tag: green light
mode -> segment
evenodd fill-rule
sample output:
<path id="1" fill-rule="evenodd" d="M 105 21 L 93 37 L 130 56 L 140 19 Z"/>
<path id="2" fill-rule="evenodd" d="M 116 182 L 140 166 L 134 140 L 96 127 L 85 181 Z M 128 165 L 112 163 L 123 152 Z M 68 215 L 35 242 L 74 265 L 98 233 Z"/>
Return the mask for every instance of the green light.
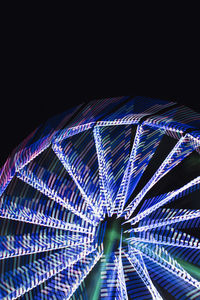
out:
<path id="1" fill-rule="evenodd" d="M 104 246 L 105 262 L 104 260 L 101 266 L 101 272 L 105 271 L 107 261 L 109 261 L 110 256 L 113 250 L 114 246 L 116 242 L 120 237 L 119 232 L 118 234 L 116 227 L 118 226 L 114 226 L 113 228 L 107 231 L 107 233 L 104 238 L 104 244 L 106 244 L 106 246 Z M 93 297 L 93 300 L 97 300 L 99 299 L 99 295 L 101 287 L 101 278 L 99 275 L 98 281 L 97 281 Z"/>
<path id="2" fill-rule="evenodd" d="M 179 264 L 180 262 L 180 264 L 186 271 L 197 279 L 200 280 L 200 267 L 194 266 L 195 265 L 188 263 L 190 262 L 183 261 L 185 260 L 179 259 L 178 258 L 176 259 Z"/>
<path id="3" fill-rule="evenodd" d="M 121 238 L 123 243 L 125 243 L 126 234 L 122 234 L 122 225 L 121 225 L 124 221 L 124 219 L 120 218 L 118 219 L 117 220 L 115 216 L 110 218 L 106 217 L 106 229 L 103 241 L 104 249 L 105 260 L 101 263 L 101 265 L 98 279 L 95 285 L 95 289 L 93 295 L 92 300 L 98 300 L 100 295 L 101 283 L 101 272 L 105 271 L 106 265 L 109 260 L 110 260 L 111 254 L 118 250 L 120 243 Z"/>

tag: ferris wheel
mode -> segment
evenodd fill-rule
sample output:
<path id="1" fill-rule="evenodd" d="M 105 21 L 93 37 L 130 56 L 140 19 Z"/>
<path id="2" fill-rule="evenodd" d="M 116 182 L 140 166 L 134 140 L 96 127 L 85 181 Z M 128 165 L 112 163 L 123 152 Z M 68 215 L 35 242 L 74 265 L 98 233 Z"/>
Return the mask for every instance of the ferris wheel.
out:
<path id="1" fill-rule="evenodd" d="M 130 97 L 126 96 L 96 100 L 81 104 L 51 119 L 28 136 L 12 153 L 0 170 L 0 299 L 82 299 L 86 300 L 107 299 L 200 299 L 200 201 L 200 115 L 189 108 L 174 102 L 141 97 Z"/>

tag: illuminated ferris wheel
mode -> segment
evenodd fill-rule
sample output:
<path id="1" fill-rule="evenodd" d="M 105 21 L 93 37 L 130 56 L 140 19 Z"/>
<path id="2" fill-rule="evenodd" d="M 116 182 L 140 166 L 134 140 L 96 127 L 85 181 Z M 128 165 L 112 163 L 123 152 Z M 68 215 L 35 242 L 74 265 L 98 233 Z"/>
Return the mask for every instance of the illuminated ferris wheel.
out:
<path id="1" fill-rule="evenodd" d="M 200 299 L 200 201 L 200 115 L 192 110 L 177 103 L 141 97 L 119 97 L 99 100 L 77 106 L 51 119 L 28 136 L 13 152 L 0 171 L 0 299 L 89 299 L 145 299 Z"/>

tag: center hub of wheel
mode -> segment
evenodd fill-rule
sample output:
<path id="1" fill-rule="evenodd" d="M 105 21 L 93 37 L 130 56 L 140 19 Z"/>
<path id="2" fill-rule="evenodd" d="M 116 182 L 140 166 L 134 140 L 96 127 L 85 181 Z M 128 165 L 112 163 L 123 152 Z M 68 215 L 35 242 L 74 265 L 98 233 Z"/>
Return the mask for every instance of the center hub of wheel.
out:
<path id="1" fill-rule="evenodd" d="M 128 229 L 128 225 L 126 224 L 123 225 L 124 221 L 125 222 L 124 218 L 117 218 L 116 215 L 114 215 L 111 217 L 106 216 L 104 222 L 105 226 L 105 230 L 103 239 L 104 253 L 108 257 L 110 253 L 119 249 L 120 241 L 122 238 L 122 243 L 124 243 L 126 238 L 127 238 L 127 234 L 124 232 Z"/>

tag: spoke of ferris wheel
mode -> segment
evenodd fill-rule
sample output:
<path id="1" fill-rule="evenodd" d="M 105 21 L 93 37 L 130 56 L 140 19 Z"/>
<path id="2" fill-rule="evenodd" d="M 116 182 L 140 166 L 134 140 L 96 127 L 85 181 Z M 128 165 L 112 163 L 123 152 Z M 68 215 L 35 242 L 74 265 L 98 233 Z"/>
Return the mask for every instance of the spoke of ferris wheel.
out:
<path id="1" fill-rule="evenodd" d="M 177 165 L 185 158 L 190 154 L 191 154 L 194 149 L 193 149 L 188 141 L 189 140 L 188 135 L 187 133 L 186 136 L 182 137 L 177 143 L 173 149 L 149 181 L 145 186 L 135 198 L 125 209 L 123 213 L 125 217 L 125 219 L 129 219 L 132 214 L 138 205 L 142 200 L 149 190 L 164 176 L 172 169 Z M 184 148 L 184 152 L 182 152 L 182 148 Z"/>
<path id="2" fill-rule="evenodd" d="M 13 203 L 6 203 L 6 199 L 1 199 L 2 201 L 0 208 L 0 217 L 7 219 L 15 220 L 38 225 L 55 228 L 67 230 L 80 233 L 93 234 L 94 229 L 95 231 L 95 227 L 91 226 L 87 228 L 74 224 L 69 223 L 46 215 L 28 208 L 22 207 L 20 205 L 16 205 Z"/>
<path id="3" fill-rule="evenodd" d="M 146 267 L 143 260 L 142 256 L 139 252 L 135 252 L 132 248 L 132 251 L 130 246 L 129 249 L 128 253 L 125 253 L 126 256 L 130 263 L 136 271 L 140 278 L 141 278 L 145 285 L 148 289 L 152 296 L 152 299 L 155 300 L 162 300 L 162 298 L 152 282 Z"/>
<path id="4" fill-rule="evenodd" d="M 71 299 L 71 297 L 75 292 L 99 260 L 102 255 L 102 249 L 96 249 L 94 251 L 81 258 L 75 263 L 69 266 L 63 270 L 58 273 L 45 283 L 45 285 L 38 288 L 36 294 L 37 299 L 50 299 L 53 294 L 55 299 Z M 35 296 L 35 292 L 33 295 Z"/>
<path id="5" fill-rule="evenodd" d="M 119 289 L 119 299 L 121 299 L 128 300 L 128 296 L 126 286 L 124 273 L 122 261 L 122 233 L 121 235 L 119 251 L 119 255 L 115 257 L 115 263 L 117 270 L 117 280 L 118 284 L 117 285 Z"/>
<path id="6" fill-rule="evenodd" d="M 93 213 L 96 217 L 100 219 L 102 216 L 102 212 L 100 208 L 96 207 L 93 203 L 93 199 L 85 193 L 84 188 L 84 184 L 83 180 L 79 174 L 76 174 L 76 172 L 72 165 L 71 165 L 64 152 L 63 149 L 60 144 L 56 143 L 55 142 L 52 146 L 52 148 L 55 153 L 63 165 L 66 170 L 72 178 L 76 184 L 79 189 L 81 193 L 83 198 L 88 205 L 91 209 Z"/>
<path id="7" fill-rule="evenodd" d="M 117 214 L 119 218 L 124 208 L 127 192 L 128 194 L 128 189 L 129 187 L 131 174 L 133 169 L 134 161 L 136 159 L 137 151 L 139 145 L 140 139 L 140 137 L 143 131 L 143 129 L 142 125 L 138 125 L 134 141 L 131 152 L 130 157 L 127 164 L 126 170 L 125 170 L 121 184 L 117 194 L 115 202 L 119 202 L 118 207 L 118 212 Z"/>
<path id="8" fill-rule="evenodd" d="M 127 293 L 125 280 L 123 268 L 121 257 L 117 258 L 116 258 L 115 262 L 117 269 L 117 290 L 118 288 L 117 294 L 118 298 L 116 299 L 121 299 L 128 300 L 128 295 Z"/>
<path id="9" fill-rule="evenodd" d="M 18 267 L 9 274 L 9 278 L 7 277 L 4 279 L 2 274 L 2 277 L 0 289 L 4 295 L 6 291 L 6 296 L 10 299 L 14 299 L 19 297 L 57 274 L 63 270 L 74 264 L 82 258 L 83 258 L 90 253 L 97 250 L 92 246 L 90 248 L 86 248 L 83 244 L 78 246 L 74 246 L 58 250 L 53 254 L 51 254 L 45 258 L 35 260 L 29 264 L 22 267 Z"/>
<path id="10" fill-rule="evenodd" d="M 200 249 L 200 244 L 199 240 L 188 234 L 179 232 L 180 231 L 176 231 L 176 236 L 177 236 L 176 240 L 175 237 L 166 237 L 161 234 L 154 235 L 153 233 L 148 235 L 144 237 L 134 237 L 128 238 L 125 240 L 131 244 L 129 245 L 134 245 L 135 242 L 153 243 L 155 244 L 171 246 L 182 247 L 197 249 Z M 184 239 L 179 239 L 179 236 L 183 236 Z"/>
<path id="11" fill-rule="evenodd" d="M 200 210 L 196 210 L 192 211 L 184 210 L 186 212 L 177 216 L 173 214 L 173 216 L 171 217 L 162 218 L 153 220 L 147 225 L 140 225 L 136 228 L 133 228 L 126 231 L 127 232 L 137 232 L 146 231 L 151 229 L 160 227 L 176 223 L 183 222 L 189 220 L 195 219 L 200 217 Z M 181 214 L 182 210 L 180 210 L 180 212 Z M 172 213 L 174 212 L 172 209 Z"/>
<path id="12" fill-rule="evenodd" d="M 43 181 L 39 179 L 31 172 L 28 172 L 24 170 L 26 169 L 21 169 L 17 175 L 17 177 L 23 181 L 39 191 L 53 200 L 58 203 L 62 206 L 68 210 L 72 212 L 76 215 L 81 217 L 82 219 L 91 224 L 95 226 L 97 225 L 97 222 L 92 220 L 85 215 L 84 212 L 80 211 L 79 211 L 71 204 L 67 201 L 63 199 L 58 195 L 57 195 L 56 191 L 53 190 L 46 185 Z"/>
<path id="13" fill-rule="evenodd" d="M 144 125 L 138 125 L 137 128 L 129 160 L 125 171 L 123 177 L 120 187 L 117 194 L 115 202 L 118 203 L 118 210 L 117 214 L 119 218 L 123 212 L 124 207 L 126 200 L 131 180 L 131 190 L 133 191 L 142 175 L 147 167 L 150 160 L 154 154 L 156 149 L 160 142 L 162 135 L 163 137 L 163 132 L 159 129 L 156 130 L 151 128 L 150 126 L 144 128 Z M 141 157 L 140 153 L 143 153 L 142 157 Z"/>
<path id="14" fill-rule="evenodd" d="M 125 223 L 131 223 L 132 225 L 135 224 L 160 207 L 164 205 L 177 196 L 180 195 L 186 191 L 191 187 L 199 184 L 200 182 L 200 176 L 198 176 L 198 177 L 192 180 L 191 181 L 180 188 L 174 191 L 168 193 L 164 199 L 153 205 L 140 213 L 139 213 L 134 217 L 126 221 Z M 159 198 L 159 196 L 156 197 Z"/>
<path id="15" fill-rule="evenodd" d="M 24 255 L 59 249 L 64 248 L 71 246 L 76 245 L 87 243 L 91 243 L 89 242 L 93 241 L 86 236 L 81 236 L 80 234 L 72 236 L 67 236 L 67 231 L 66 234 L 55 233 L 50 235 L 44 231 L 40 231 L 39 235 L 34 233 L 30 234 L 14 235 L 4 236 L 0 237 L 0 259 L 4 259 L 6 258 Z"/>
<path id="16" fill-rule="evenodd" d="M 163 268 L 175 275 L 181 279 L 195 287 L 195 288 L 200 289 L 200 282 L 198 281 L 194 278 L 175 260 L 168 254 L 167 250 L 157 244 L 155 245 L 145 244 L 137 242 L 134 244 L 134 248 L 138 249 L 138 250 L 143 253 L 141 254 L 146 257 L 150 260 L 161 266 Z M 153 251 L 151 247 L 155 248 Z"/>
<path id="17" fill-rule="evenodd" d="M 109 185 L 109 179 L 107 171 L 106 161 L 105 160 L 105 156 L 102 144 L 102 140 L 99 126 L 95 126 L 93 132 L 95 142 L 96 150 L 98 161 L 99 171 L 100 191 L 103 202 L 103 206 L 106 206 L 107 208 L 107 212 L 108 216 L 112 216 L 112 198 L 111 191 Z"/>
<path id="18" fill-rule="evenodd" d="M 81 278 L 77 278 L 77 277 L 76 270 L 74 272 L 74 277 L 78 279 L 76 279 L 76 282 L 71 284 L 69 284 L 70 291 L 67 296 L 67 299 L 71 299 L 70 298 L 83 281 L 85 279 L 92 269 L 96 264 L 102 256 L 103 254 L 103 252 L 97 252 L 97 250 L 96 249 L 95 257 L 92 258 L 91 261 L 90 265 L 84 269 L 81 267 L 79 274 L 82 272 L 82 274 L 78 276 Z"/>

